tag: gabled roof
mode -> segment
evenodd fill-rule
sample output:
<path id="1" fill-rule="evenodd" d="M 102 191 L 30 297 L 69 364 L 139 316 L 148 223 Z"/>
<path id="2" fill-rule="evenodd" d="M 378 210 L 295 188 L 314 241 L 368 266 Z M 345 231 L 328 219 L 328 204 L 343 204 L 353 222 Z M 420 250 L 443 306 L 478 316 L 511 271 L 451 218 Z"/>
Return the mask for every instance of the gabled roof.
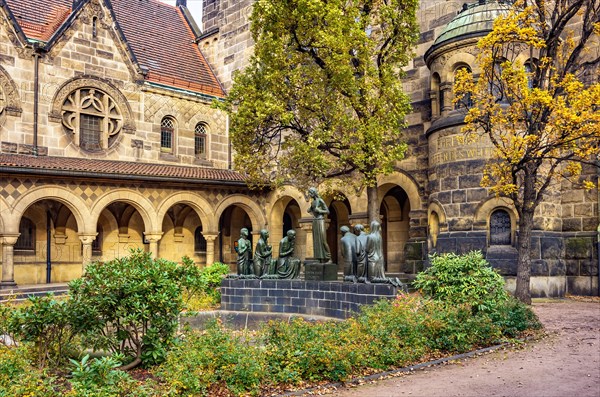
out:
<path id="1" fill-rule="evenodd" d="M 148 69 L 147 80 L 154 82 L 186 89 L 205 92 L 223 97 L 224 92 L 200 51 L 195 41 L 195 36 L 179 8 L 162 3 L 157 0 L 110 0 L 117 20 L 125 37 L 141 66 Z"/>
<path id="2" fill-rule="evenodd" d="M 245 185 L 242 175 L 231 170 L 147 163 L 90 159 L 43 156 L 35 156 L 0 153 L 0 171 L 15 173 L 21 171 L 29 174 L 60 175 L 65 175 L 77 177 L 93 177 L 142 180 L 193 183 L 241 185 Z"/>
<path id="3" fill-rule="evenodd" d="M 157 0 L 104 0 L 116 20 L 117 25 L 140 68 L 147 71 L 146 80 L 161 85 L 221 97 L 225 95 L 223 89 L 197 46 L 195 34 L 187 21 L 181 8 L 165 4 Z M 69 18 L 80 6 L 72 8 L 73 0 L 5 0 L 17 23 L 27 38 L 47 42 L 51 45 L 57 39 L 53 35 L 60 36 L 64 31 L 65 25 L 70 24 L 73 18 Z M 87 0 L 79 2 L 83 8 Z"/>
<path id="4" fill-rule="evenodd" d="M 50 38 L 71 13 L 72 0 L 5 0 L 17 22 L 27 37 L 33 39 L 44 41 L 48 41 Z"/>

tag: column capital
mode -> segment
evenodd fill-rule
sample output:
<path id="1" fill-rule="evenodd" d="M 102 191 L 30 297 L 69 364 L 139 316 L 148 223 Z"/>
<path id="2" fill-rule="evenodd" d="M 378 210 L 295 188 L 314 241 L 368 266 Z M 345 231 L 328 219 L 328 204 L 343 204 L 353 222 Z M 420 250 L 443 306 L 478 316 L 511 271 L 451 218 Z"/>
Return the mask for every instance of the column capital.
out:
<path id="1" fill-rule="evenodd" d="M 145 239 L 149 242 L 158 242 L 162 238 L 163 232 L 144 232 Z"/>
<path id="2" fill-rule="evenodd" d="M 202 232 L 203 237 L 208 241 L 215 241 L 218 236 L 219 236 L 219 232 L 212 232 L 206 231 L 208 232 Z"/>
<path id="3" fill-rule="evenodd" d="M 16 243 L 20 234 L 21 233 L 3 233 L 5 234 L 0 235 L 0 242 L 4 245 L 10 246 L 14 246 Z"/>
<path id="4" fill-rule="evenodd" d="M 83 244 L 91 244 L 96 238 L 98 234 L 99 233 L 95 232 L 93 233 L 78 233 L 78 236 L 82 243 Z"/>

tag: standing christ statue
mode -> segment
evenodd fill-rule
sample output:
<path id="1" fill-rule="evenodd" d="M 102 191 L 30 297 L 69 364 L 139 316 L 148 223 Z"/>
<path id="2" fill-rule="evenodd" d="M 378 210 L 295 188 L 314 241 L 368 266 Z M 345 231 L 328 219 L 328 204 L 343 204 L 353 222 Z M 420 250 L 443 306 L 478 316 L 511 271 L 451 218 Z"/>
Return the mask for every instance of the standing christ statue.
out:
<path id="1" fill-rule="evenodd" d="M 329 213 L 329 209 L 323 199 L 319 195 L 316 189 L 313 187 L 308 190 L 309 195 L 312 199 L 311 205 L 308 211 L 310 213 L 314 216 L 312 224 L 313 242 L 314 258 L 319 260 L 322 263 L 331 262 L 331 256 L 326 237 L 326 217 Z"/>

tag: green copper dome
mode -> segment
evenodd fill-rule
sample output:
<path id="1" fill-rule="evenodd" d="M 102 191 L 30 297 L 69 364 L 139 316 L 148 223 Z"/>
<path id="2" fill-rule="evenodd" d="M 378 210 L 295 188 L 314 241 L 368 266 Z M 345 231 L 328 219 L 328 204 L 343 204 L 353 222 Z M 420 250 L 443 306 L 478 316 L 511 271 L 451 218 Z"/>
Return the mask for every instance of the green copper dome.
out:
<path id="1" fill-rule="evenodd" d="M 512 1 L 504 1 L 480 0 L 477 2 L 463 5 L 463 10 L 456 15 L 448 24 L 437 38 L 430 50 L 437 48 L 446 43 L 456 41 L 461 38 L 483 36 L 492 30 L 494 21 L 499 15 L 504 15 L 508 12 L 512 5 Z"/>

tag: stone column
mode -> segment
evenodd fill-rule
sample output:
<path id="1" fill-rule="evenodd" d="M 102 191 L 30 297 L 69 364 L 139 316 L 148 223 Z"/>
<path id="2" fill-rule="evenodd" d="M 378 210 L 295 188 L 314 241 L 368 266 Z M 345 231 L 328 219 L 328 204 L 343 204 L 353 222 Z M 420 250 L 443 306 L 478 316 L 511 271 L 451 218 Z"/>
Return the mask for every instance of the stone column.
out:
<path id="1" fill-rule="evenodd" d="M 98 233 L 79 233 L 78 236 L 82 243 L 82 275 L 85 271 L 86 266 L 92 261 L 92 244 L 96 237 Z"/>
<path id="2" fill-rule="evenodd" d="M 305 259 L 314 258 L 313 236 L 312 229 L 312 218 L 301 218 L 299 221 L 299 225 L 301 229 L 305 234 L 306 238 L 305 245 Z"/>
<path id="3" fill-rule="evenodd" d="M 202 233 L 206 241 L 206 264 L 207 266 L 212 264 L 215 260 L 215 240 L 216 240 L 218 236 L 218 232 L 204 232 Z"/>
<path id="4" fill-rule="evenodd" d="M 158 246 L 158 242 L 161 238 L 163 234 L 163 232 L 147 232 L 149 233 L 144 233 L 144 235 L 146 239 L 149 243 L 149 250 L 152 255 L 155 259 L 159 257 Z"/>
<path id="5" fill-rule="evenodd" d="M 14 288 L 17 286 L 14 280 L 14 247 L 20 234 L 21 233 L 7 233 L 0 236 L 2 244 L 2 279 L 0 283 L 0 289 L 9 289 Z"/>

